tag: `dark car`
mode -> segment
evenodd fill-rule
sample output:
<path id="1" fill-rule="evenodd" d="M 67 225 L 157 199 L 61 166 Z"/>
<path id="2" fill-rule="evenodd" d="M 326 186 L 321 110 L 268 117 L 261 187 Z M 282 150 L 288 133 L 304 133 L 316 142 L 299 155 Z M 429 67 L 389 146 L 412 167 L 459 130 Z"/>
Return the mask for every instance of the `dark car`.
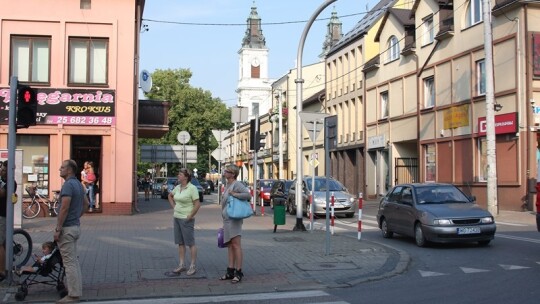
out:
<path id="1" fill-rule="evenodd" d="M 274 203 L 274 199 L 281 199 L 286 200 L 288 195 L 289 190 L 293 182 L 292 180 L 276 180 L 273 185 L 270 191 L 270 205 L 273 209 Z"/>
<path id="2" fill-rule="evenodd" d="M 265 206 L 270 205 L 270 191 L 275 180 L 273 179 L 259 179 L 261 180 L 257 180 L 256 189 L 257 189 L 256 196 L 256 201 L 257 205 L 260 205 L 261 198 L 263 201 Z"/>
<path id="3" fill-rule="evenodd" d="M 214 192 L 215 190 L 215 186 L 213 181 L 209 179 L 205 181 L 207 182 L 210 192 Z"/>
<path id="4" fill-rule="evenodd" d="M 334 193 L 334 213 L 336 216 L 341 215 L 351 218 L 353 217 L 356 211 L 357 199 L 354 195 L 350 194 L 343 184 L 333 178 L 329 178 L 318 176 L 314 178 L 310 176 L 306 176 L 303 178 L 302 201 L 303 205 L 302 209 L 304 214 L 306 214 L 310 207 L 309 195 L 312 189 L 314 190 L 314 210 L 313 214 L 316 216 L 326 216 L 326 196 L 327 188 L 330 193 Z M 290 214 L 296 214 L 296 180 L 294 180 L 289 190 L 286 207 Z M 314 187 L 311 186 L 314 182 Z"/>
<path id="5" fill-rule="evenodd" d="M 199 194 L 199 200 L 201 203 L 203 202 L 204 190 L 200 182 L 194 177 L 192 177 L 191 182 L 193 185 L 197 187 Z"/>
<path id="6" fill-rule="evenodd" d="M 377 221 L 383 237 L 390 238 L 396 233 L 407 236 L 414 237 L 416 244 L 421 247 L 425 246 L 428 242 L 438 242 L 442 243 L 457 242 L 476 242 L 480 245 L 487 246 L 494 237 L 496 226 L 493 216 L 475 203 L 475 197 L 469 197 L 452 184 L 434 183 L 424 183 L 422 184 L 404 184 L 395 186 L 381 199 L 377 216 Z"/>
<path id="7" fill-rule="evenodd" d="M 211 193 L 211 189 L 207 181 L 205 180 L 201 180 L 199 181 L 203 189 L 204 194 L 209 194 Z"/>

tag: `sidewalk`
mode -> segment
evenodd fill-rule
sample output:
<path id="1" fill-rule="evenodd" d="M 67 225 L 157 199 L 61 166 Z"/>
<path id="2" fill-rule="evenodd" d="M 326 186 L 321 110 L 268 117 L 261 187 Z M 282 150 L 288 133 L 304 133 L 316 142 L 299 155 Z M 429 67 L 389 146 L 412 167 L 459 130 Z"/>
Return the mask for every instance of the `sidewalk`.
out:
<path id="1" fill-rule="evenodd" d="M 196 239 L 198 246 L 198 272 L 192 276 L 167 277 L 164 273 L 174 268 L 178 263 L 177 246 L 173 243 L 172 230 L 172 212 L 166 200 L 154 199 L 138 202 L 141 213 L 131 216 L 107 216 L 87 214 L 82 219 L 82 236 L 79 242 L 79 251 L 83 274 L 83 301 L 117 299 L 215 295 L 318 289 L 350 286 L 365 281 L 384 278 L 404 271 L 409 263 L 409 256 L 404 252 L 376 243 L 340 235 L 331 236 L 329 254 L 326 256 L 326 237 L 323 231 L 305 232 L 292 232 L 295 218 L 288 215 L 286 225 L 278 226 L 277 232 L 273 234 L 273 215 L 255 216 L 244 221 L 244 233 L 242 239 L 244 258 L 243 271 L 245 275 L 241 283 L 232 285 L 229 281 L 219 281 L 219 277 L 224 274 L 227 264 L 227 249 L 217 248 L 217 230 L 221 225 L 220 207 L 212 196 L 206 196 L 197 218 L 196 225 Z M 32 235 L 34 252 L 38 249 L 41 243 L 51 239 L 56 218 L 25 220 L 23 227 Z M 54 286 L 39 285 L 30 286 L 25 302 L 53 302 L 59 298 Z M 15 302 L 14 294 L 17 290 L 16 282 L 10 287 L 4 283 L 0 288 L 0 294 L 6 302 Z"/>

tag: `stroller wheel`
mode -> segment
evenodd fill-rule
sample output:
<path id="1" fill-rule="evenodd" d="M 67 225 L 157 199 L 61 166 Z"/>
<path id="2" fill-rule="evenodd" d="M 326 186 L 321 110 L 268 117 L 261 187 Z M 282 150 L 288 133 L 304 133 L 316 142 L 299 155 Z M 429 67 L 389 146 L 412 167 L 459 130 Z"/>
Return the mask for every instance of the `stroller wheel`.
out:
<path id="1" fill-rule="evenodd" d="M 20 287 L 19 288 L 15 295 L 15 299 L 18 301 L 23 301 L 28 293 L 28 288 L 24 285 Z"/>

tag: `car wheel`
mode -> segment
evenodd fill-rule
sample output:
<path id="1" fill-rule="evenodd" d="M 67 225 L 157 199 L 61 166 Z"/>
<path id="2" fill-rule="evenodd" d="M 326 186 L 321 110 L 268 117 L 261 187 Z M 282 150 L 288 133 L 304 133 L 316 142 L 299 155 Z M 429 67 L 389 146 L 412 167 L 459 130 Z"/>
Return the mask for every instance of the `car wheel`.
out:
<path id="1" fill-rule="evenodd" d="M 478 241 L 479 246 L 488 246 L 490 244 L 491 240 L 485 240 L 481 241 Z"/>
<path id="2" fill-rule="evenodd" d="M 293 205 L 290 203 L 288 204 L 289 208 L 288 207 L 289 211 L 289 214 L 292 215 L 296 215 L 296 211 L 294 207 L 293 209 Z"/>
<path id="3" fill-rule="evenodd" d="M 427 240 L 426 240 L 422 230 L 420 222 L 415 225 L 415 242 L 418 247 L 425 247 L 427 243 Z"/>
<path id="4" fill-rule="evenodd" d="M 388 226 L 387 222 L 383 217 L 381 224 L 381 230 L 383 238 L 392 238 L 393 236 L 393 232 L 389 230 L 388 231 Z"/>

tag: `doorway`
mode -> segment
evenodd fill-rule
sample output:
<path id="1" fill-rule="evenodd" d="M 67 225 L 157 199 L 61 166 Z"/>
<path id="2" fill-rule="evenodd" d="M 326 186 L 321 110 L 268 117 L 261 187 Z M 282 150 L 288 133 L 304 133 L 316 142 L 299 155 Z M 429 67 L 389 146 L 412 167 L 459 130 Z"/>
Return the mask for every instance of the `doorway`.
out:
<path id="1" fill-rule="evenodd" d="M 71 158 L 77 163 L 79 170 L 82 170 L 83 166 L 86 161 L 92 161 L 94 165 L 94 171 L 96 175 L 97 179 L 96 184 L 99 189 L 96 193 L 96 207 L 93 211 L 101 211 L 100 193 L 101 185 L 101 169 L 100 162 L 101 164 L 102 136 L 72 136 L 71 141 Z M 80 181 L 80 174 L 77 174 L 77 177 Z"/>

